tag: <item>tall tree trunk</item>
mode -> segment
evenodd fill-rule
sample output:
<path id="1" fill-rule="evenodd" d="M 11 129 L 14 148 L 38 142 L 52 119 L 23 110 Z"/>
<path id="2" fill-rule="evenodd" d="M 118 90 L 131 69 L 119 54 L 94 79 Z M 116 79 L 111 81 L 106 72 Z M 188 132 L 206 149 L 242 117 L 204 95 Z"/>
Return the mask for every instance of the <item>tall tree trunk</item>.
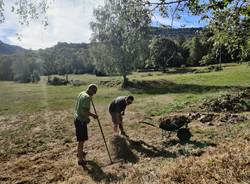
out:
<path id="1" fill-rule="evenodd" d="M 48 75 L 47 82 L 48 84 L 50 80 L 50 75 Z"/>
<path id="2" fill-rule="evenodd" d="M 163 66 L 163 71 L 161 72 L 166 73 L 166 66 Z"/>
<path id="3" fill-rule="evenodd" d="M 128 87 L 128 79 L 126 74 L 123 74 L 123 79 L 122 88 L 124 88 Z"/>
<path id="4" fill-rule="evenodd" d="M 68 74 L 66 74 L 65 79 L 68 83 Z"/>

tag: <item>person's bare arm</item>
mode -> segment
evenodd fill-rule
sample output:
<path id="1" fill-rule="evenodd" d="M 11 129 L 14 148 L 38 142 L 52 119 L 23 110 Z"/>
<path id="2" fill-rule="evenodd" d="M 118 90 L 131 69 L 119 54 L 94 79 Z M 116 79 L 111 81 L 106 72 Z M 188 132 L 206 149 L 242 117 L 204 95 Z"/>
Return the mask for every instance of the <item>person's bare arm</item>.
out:
<path id="1" fill-rule="evenodd" d="M 85 109 L 83 109 L 82 114 L 84 116 L 90 116 L 94 118 L 95 119 L 99 118 L 98 117 L 96 114 L 92 113 L 89 111 Z"/>
<path id="2" fill-rule="evenodd" d="M 96 114 L 89 112 L 89 116 L 91 116 L 95 119 L 99 118 L 98 117 Z"/>

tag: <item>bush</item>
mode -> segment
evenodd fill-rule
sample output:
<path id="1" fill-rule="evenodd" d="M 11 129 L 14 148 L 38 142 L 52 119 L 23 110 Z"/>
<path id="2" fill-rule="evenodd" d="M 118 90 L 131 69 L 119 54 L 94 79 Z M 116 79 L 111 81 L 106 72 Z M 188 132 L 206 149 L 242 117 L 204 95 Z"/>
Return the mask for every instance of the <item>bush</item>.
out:
<path id="1" fill-rule="evenodd" d="M 55 76 L 52 80 L 48 80 L 48 83 L 46 84 L 53 85 L 67 85 L 69 82 L 67 80 L 56 77 Z"/>
<path id="2" fill-rule="evenodd" d="M 33 83 L 38 83 L 36 82 L 40 81 L 40 75 L 38 71 L 33 71 L 33 72 L 30 77 L 31 79 L 32 84 Z"/>

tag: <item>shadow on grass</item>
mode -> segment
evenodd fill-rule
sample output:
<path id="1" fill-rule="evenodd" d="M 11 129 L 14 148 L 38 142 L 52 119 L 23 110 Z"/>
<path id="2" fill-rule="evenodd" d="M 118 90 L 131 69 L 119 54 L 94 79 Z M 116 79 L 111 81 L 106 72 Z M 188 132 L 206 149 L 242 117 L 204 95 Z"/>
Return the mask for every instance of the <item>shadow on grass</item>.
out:
<path id="1" fill-rule="evenodd" d="M 178 149 L 177 149 L 176 153 L 179 157 L 181 155 L 188 156 L 192 155 L 193 156 L 201 156 L 201 155 L 206 152 L 201 148 L 205 148 L 210 146 L 214 147 L 218 146 L 214 143 L 209 143 L 205 141 L 199 142 L 201 141 L 191 141 L 193 140 L 186 141 L 174 140 L 170 140 L 165 142 L 162 144 L 166 147 L 170 147 L 179 144 L 183 146 Z M 194 146 L 190 147 L 185 147 L 186 144 L 191 144 Z"/>
<path id="2" fill-rule="evenodd" d="M 87 160 L 86 163 L 86 165 L 82 165 L 83 169 L 88 173 L 93 180 L 97 182 L 102 182 L 100 181 L 107 183 L 118 181 L 120 180 L 118 176 L 114 174 L 110 173 L 106 173 L 102 170 L 101 166 L 100 166 L 95 162 L 91 160 Z"/>
<path id="3" fill-rule="evenodd" d="M 214 92 L 222 90 L 235 89 L 246 89 L 245 87 L 237 86 L 215 86 L 190 84 L 179 84 L 165 80 L 162 79 L 160 80 L 136 81 L 138 80 L 129 81 L 128 87 L 125 89 L 134 93 L 138 93 L 155 94 L 175 93 L 183 93 L 188 92 L 197 93 Z"/>
<path id="4" fill-rule="evenodd" d="M 214 147 L 218 146 L 214 143 L 210 143 L 205 141 L 200 142 L 202 141 L 198 141 L 192 140 L 186 141 L 174 140 L 171 140 L 163 142 L 163 145 L 166 146 L 174 146 L 178 144 L 183 145 L 188 144 L 192 144 L 195 146 L 193 147 L 200 148 L 204 148 L 210 146 Z"/>
<path id="5" fill-rule="evenodd" d="M 154 146 L 150 145 L 145 142 L 141 140 L 137 141 L 135 140 L 131 140 L 131 139 L 127 141 L 129 141 L 129 145 L 130 149 L 133 149 L 140 153 L 141 155 L 145 155 L 147 157 L 160 157 L 171 158 L 175 158 L 177 157 L 176 154 L 167 151 L 163 149 L 159 149 Z"/>

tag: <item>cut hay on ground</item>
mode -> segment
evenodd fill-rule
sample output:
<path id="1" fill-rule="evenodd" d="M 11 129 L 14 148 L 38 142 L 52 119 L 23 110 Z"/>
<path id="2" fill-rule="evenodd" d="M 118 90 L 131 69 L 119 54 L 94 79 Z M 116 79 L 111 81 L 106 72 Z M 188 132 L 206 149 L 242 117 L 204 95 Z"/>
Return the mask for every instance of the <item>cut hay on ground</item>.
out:
<path id="1" fill-rule="evenodd" d="M 118 135 L 114 135 L 109 141 L 109 145 L 111 154 L 114 159 L 120 160 L 124 160 L 126 162 L 131 162 L 135 163 L 138 159 L 136 155 L 133 153 L 129 147 L 127 142 L 125 138 Z"/>

